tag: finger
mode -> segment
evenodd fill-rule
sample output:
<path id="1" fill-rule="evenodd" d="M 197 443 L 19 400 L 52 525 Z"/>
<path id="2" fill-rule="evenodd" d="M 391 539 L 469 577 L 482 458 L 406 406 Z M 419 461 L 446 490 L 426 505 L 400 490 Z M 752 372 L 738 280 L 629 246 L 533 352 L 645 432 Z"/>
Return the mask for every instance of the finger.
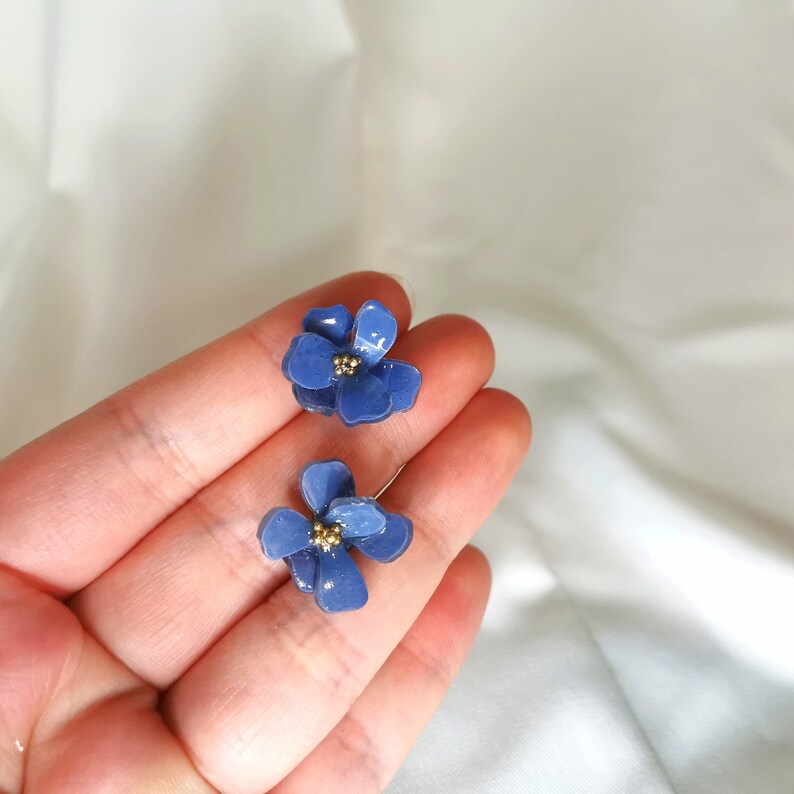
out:
<path id="1" fill-rule="evenodd" d="M 483 554 L 469 545 L 455 560 L 418 619 L 349 711 L 317 748 L 273 790 L 273 794 L 301 794 L 308 791 L 342 791 L 352 794 L 383 791 L 392 778 L 438 706 L 469 651 L 479 628 L 490 588 L 490 570 Z"/>
<path id="2" fill-rule="evenodd" d="M 286 579 L 285 564 L 264 559 L 255 533 L 262 515 L 272 506 L 291 505 L 304 511 L 297 493 L 297 473 L 307 461 L 339 457 L 352 467 L 360 494 L 375 494 L 392 479 L 397 470 L 451 421 L 488 379 L 493 367 L 493 346 L 487 333 L 475 322 L 457 315 L 432 319 L 411 330 L 394 347 L 397 356 L 414 362 L 424 372 L 424 383 L 415 408 L 386 422 L 349 429 L 311 413 L 300 416 L 172 516 L 110 570 L 73 599 L 71 604 L 91 632 L 138 674 L 161 688 L 173 682 L 231 625 Z"/>
<path id="3" fill-rule="evenodd" d="M 0 568 L 0 740 L 0 791 L 29 791 L 38 794 L 79 794 L 98 792 L 162 791 L 164 779 L 170 792 L 207 792 L 211 788 L 199 776 L 176 738 L 168 732 L 156 708 L 158 693 L 141 682 L 83 631 L 77 619 L 61 602 L 45 594 L 5 568 Z"/>
<path id="4" fill-rule="evenodd" d="M 26 763 L 38 718 L 43 713 L 57 688 L 72 647 L 79 641 L 81 632 L 77 621 L 62 604 L 39 591 L 10 571 L 0 566 L 0 684 L 0 791 L 22 791 Z"/>
<path id="5" fill-rule="evenodd" d="M 83 794 L 87 792 L 203 792 L 215 791 L 200 776 L 177 739 L 166 727 L 157 709 L 157 692 L 139 682 L 90 637 L 85 637 L 75 654 L 70 676 L 62 678 L 55 699 L 37 724 L 33 740 L 26 752 L 24 790 L 44 794 Z"/>
<path id="6" fill-rule="evenodd" d="M 343 303 L 353 311 L 368 298 L 377 298 L 393 311 L 402 330 L 409 324 L 410 306 L 402 287 L 390 277 L 375 273 L 361 273 L 343 277 L 287 301 L 253 322 L 124 389 L 10 456 L 0 464 L 0 561 L 40 579 L 49 590 L 59 595 L 77 590 L 99 575 L 171 512 L 300 412 L 279 366 L 292 336 L 300 331 L 301 317 L 310 307 Z"/>
<path id="7" fill-rule="evenodd" d="M 129 792 L 196 794 L 210 794 L 216 790 L 203 780 L 187 758 L 175 738 L 168 731 L 151 702 L 135 693 L 131 695 L 105 700 L 70 724 L 58 735 L 47 742 L 36 761 L 26 773 L 24 790 L 41 794 L 85 794 L 91 792 L 122 794 Z"/>
<path id="8" fill-rule="evenodd" d="M 288 583 L 236 625 L 174 685 L 164 703 L 165 715 L 203 775 L 215 786 L 229 792 L 255 792 L 268 789 L 295 767 L 339 722 L 420 613 L 452 560 L 497 503 L 526 452 L 530 430 L 527 412 L 516 398 L 495 389 L 481 391 L 451 424 L 404 468 L 382 501 L 386 510 L 410 516 L 415 526 L 414 542 L 406 555 L 391 566 L 380 566 L 365 559 L 361 564 L 371 597 L 365 609 L 343 614 L 326 614 Z"/>

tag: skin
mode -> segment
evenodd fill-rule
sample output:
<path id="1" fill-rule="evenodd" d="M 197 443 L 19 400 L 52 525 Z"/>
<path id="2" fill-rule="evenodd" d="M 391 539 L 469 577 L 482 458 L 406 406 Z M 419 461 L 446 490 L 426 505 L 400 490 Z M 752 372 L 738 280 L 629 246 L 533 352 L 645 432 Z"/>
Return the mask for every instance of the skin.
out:
<path id="1" fill-rule="evenodd" d="M 531 429 L 527 411 L 513 395 L 484 387 L 493 369 L 493 347 L 485 330 L 461 316 L 438 316 L 409 330 L 410 304 L 400 284 L 381 273 L 354 273 L 286 301 L 242 328 L 131 385 L 0 461 L 0 790 L 12 792 L 231 792 L 380 791 L 388 784 L 456 675 L 478 631 L 491 583 L 486 558 L 467 543 L 498 502 L 528 449 Z M 361 495 L 376 494 L 404 467 L 379 500 L 388 511 L 406 514 L 415 522 L 415 542 L 398 562 L 383 566 L 358 556 L 370 593 L 369 603 L 358 612 L 327 615 L 289 582 L 285 565 L 263 557 L 256 538 L 257 522 L 274 504 L 304 509 L 297 493 L 297 472 L 306 461 L 337 457 L 351 465 Z M 410 361 L 423 371 L 424 383 L 415 409 L 378 424 L 345 429 L 337 419 L 302 413 L 280 371 L 281 358 L 308 308 L 343 303 L 353 311 L 369 297 L 385 303 L 396 315 L 402 334 L 389 356 Z"/>

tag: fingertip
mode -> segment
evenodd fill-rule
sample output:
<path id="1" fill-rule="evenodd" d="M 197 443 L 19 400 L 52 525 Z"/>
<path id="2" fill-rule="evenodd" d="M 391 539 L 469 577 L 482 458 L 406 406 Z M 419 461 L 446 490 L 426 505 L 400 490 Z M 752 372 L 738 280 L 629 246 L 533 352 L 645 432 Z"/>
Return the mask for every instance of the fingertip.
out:
<path id="1" fill-rule="evenodd" d="M 424 340 L 422 347 L 432 346 L 446 359 L 448 367 L 453 360 L 456 367 L 460 369 L 460 378 L 472 377 L 480 386 L 485 384 L 493 372 L 495 360 L 494 344 L 488 331 L 477 321 L 467 316 L 458 314 L 441 314 L 428 319 L 412 329 L 412 333 L 417 332 Z M 397 353 L 402 355 L 402 349 L 397 347 Z"/>
<path id="2" fill-rule="evenodd" d="M 495 347 L 491 336 L 485 327 L 476 320 L 466 315 L 450 313 L 433 319 L 445 323 L 447 335 L 455 341 L 459 350 L 477 364 L 480 370 L 487 373 L 486 381 L 493 372 L 495 361 Z"/>
<path id="3" fill-rule="evenodd" d="M 491 580 L 491 570 L 485 555 L 477 548 L 467 544 L 453 560 L 425 609 L 420 620 L 434 623 L 436 632 L 443 630 L 454 636 L 472 633 L 481 621 L 490 592 Z"/>
<path id="4" fill-rule="evenodd" d="M 516 395 L 499 388 L 489 387 L 483 389 L 477 396 L 480 402 L 480 409 L 487 412 L 499 420 L 497 433 L 501 432 L 505 444 L 515 447 L 522 457 L 526 454 L 531 442 L 533 429 L 531 416 L 527 407 Z"/>
<path id="5" fill-rule="evenodd" d="M 458 588 L 457 600 L 468 603 L 470 610 L 481 617 L 490 594 L 492 581 L 492 571 L 488 559 L 482 551 L 469 543 L 461 551 L 450 566 L 449 574 Z"/>
<path id="6" fill-rule="evenodd" d="M 481 583 L 489 592 L 492 582 L 492 571 L 489 560 L 483 551 L 477 547 L 471 544 L 467 544 L 462 550 L 456 559 L 457 563 L 466 568 L 465 572 L 470 575 L 472 580 Z"/>

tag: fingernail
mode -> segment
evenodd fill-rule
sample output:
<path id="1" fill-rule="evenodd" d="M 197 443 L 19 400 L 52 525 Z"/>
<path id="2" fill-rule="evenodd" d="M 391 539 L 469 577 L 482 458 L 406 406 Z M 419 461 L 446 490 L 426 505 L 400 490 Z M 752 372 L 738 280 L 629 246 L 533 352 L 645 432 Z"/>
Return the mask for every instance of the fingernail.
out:
<path id="1" fill-rule="evenodd" d="M 412 313 L 415 309 L 415 293 L 411 284 L 407 279 L 407 278 L 400 274 L 390 272 L 386 274 L 398 282 L 404 290 L 408 298 Z"/>

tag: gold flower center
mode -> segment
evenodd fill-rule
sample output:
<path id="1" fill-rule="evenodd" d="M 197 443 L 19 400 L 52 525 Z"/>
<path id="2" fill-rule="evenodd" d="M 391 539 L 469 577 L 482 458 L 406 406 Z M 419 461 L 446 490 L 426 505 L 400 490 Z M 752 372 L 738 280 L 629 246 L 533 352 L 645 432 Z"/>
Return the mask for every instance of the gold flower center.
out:
<path id="1" fill-rule="evenodd" d="M 315 520 L 312 524 L 312 534 L 311 543 L 323 551 L 329 551 L 334 547 L 339 546 L 342 542 L 341 534 L 342 532 L 342 526 L 336 523 L 329 526 L 324 525 L 321 521 Z"/>
<path id="2" fill-rule="evenodd" d="M 333 357 L 334 372 L 338 376 L 351 376 L 356 374 L 358 367 L 362 364 L 362 359 L 356 355 L 348 354 L 338 354 Z"/>

